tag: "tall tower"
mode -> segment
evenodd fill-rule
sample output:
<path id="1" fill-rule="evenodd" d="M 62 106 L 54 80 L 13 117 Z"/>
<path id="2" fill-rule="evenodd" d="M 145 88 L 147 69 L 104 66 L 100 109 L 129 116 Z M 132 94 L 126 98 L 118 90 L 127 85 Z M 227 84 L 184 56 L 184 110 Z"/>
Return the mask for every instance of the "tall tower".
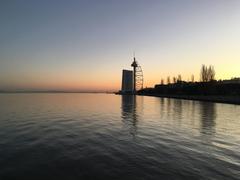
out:
<path id="1" fill-rule="evenodd" d="M 134 58 L 134 60 L 131 65 L 133 68 L 133 92 L 135 95 L 136 91 L 136 69 L 138 66 L 135 56 L 135 54 L 133 60 Z"/>
<path id="2" fill-rule="evenodd" d="M 131 70 L 123 70 L 122 73 L 122 87 L 120 91 L 119 90 L 119 94 L 131 94 L 136 95 L 139 90 L 143 89 L 143 72 L 141 67 L 137 61 L 136 62 L 135 54 L 133 57 L 133 61 L 131 65 L 133 67 L 133 71 Z"/>

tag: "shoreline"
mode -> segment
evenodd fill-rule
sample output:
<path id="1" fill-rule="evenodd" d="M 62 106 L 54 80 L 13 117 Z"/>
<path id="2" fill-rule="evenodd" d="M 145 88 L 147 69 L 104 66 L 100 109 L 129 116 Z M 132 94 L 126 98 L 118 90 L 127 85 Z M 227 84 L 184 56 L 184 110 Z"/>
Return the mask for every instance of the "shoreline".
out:
<path id="1" fill-rule="evenodd" d="M 179 99 L 190 100 L 203 101 L 217 103 L 222 103 L 229 104 L 240 105 L 240 96 L 217 96 L 211 95 L 206 96 L 202 95 L 167 95 L 159 94 L 143 93 L 144 94 L 139 94 L 137 95 L 144 96 L 150 96 L 155 97 L 170 98 Z"/>

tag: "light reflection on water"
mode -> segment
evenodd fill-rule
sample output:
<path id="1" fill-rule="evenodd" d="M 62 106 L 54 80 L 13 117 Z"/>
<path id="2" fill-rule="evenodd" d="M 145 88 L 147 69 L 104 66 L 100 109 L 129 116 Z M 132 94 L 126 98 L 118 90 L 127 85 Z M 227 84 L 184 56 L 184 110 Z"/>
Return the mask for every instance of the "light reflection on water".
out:
<path id="1" fill-rule="evenodd" d="M 234 105 L 205 102 L 163 98 L 136 96 L 120 96 L 105 94 L 0 94 L 0 179 L 45 179 L 49 178 L 57 179 L 135 179 L 239 179 L 240 167 L 240 106 Z"/>

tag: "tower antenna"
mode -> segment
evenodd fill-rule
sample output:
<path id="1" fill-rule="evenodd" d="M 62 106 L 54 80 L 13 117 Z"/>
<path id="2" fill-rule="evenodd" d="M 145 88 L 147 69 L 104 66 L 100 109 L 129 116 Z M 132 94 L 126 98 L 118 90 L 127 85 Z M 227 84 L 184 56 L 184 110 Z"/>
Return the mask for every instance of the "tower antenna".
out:
<path id="1" fill-rule="evenodd" d="M 133 94 L 136 94 L 136 72 L 138 65 L 136 61 L 135 55 L 135 51 L 134 54 L 132 55 L 134 55 L 132 64 L 131 65 L 133 68 Z"/>

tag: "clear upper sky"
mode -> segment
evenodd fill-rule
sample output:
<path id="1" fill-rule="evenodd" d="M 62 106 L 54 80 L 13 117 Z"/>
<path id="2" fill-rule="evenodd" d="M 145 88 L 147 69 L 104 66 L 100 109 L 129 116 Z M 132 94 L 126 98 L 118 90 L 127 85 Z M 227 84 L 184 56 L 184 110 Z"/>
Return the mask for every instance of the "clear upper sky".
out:
<path id="1" fill-rule="evenodd" d="M 111 0 L 88 0 L 84 1 L 76 0 L 1 0 L 0 5 L 0 89 L 56 89 L 79 90 L 116 90 L 120 88 L 121 78 L 121 71 L 124 67 L 129 70 L 134 50 L 136 53 L 136 57 L 144 71 L 145 86 L 152 86 L 168 76 L 182 75 L 183 79 L 188 80 L 193 73 L 198 80 L 201 64 L 214 65 L 218 79 L 240 76 L 240 0 Z"/>

